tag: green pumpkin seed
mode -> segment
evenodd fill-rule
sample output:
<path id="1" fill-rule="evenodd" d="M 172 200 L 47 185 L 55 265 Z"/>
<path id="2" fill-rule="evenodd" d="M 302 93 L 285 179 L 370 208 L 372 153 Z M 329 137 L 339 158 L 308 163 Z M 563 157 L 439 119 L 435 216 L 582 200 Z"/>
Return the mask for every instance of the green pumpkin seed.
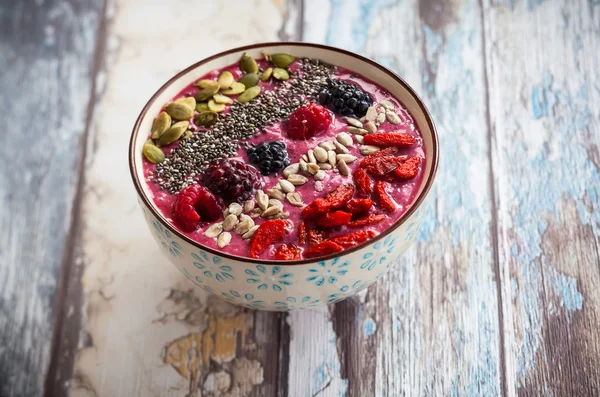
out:
<path id="1" fill-rule="evenodd" d="M 195 82 L 194 85 L 200 89 L 209 88 L 215 88 L 219 86 L 220 86 L 219 82 L 213 80 L 207 79 L 203 79 Z"/>
<path id="2" fill-rule="evenodd" d="M 163 162 L 165 159 L 165 155 L 161 149 L 155 146 L 156 145 L 145 144 L 143 148 L 143 153 L 147 160 L 151 162 L 152 163 L 157 164 Z"/>
<path id="3" fill-rule="evenodd" d="M 255 86 L 258 82 L 259 81 L 259 77 L 258 73 L 248 73 L 241 77 L 238 81 L 238 83 L 244 84 L 245 87 L 248 88 Z"/>
<path id="4" fill-rule="evenodd" d="M 247 89 L 237 98 L 238 102 L 243 103 L 245 103 L 250 101 L 255 98 L 259 95 L 261 91 L 261 87 L 259 86 L 255 86 Z"/>
<path id="5" fill-rule="evenodd" d="M 268 81 L 270 78 L 272 74 L 273 70 L 273 68 L 269 67 L 262 73 L 261 77 L 261 81 L 264 82 Z"/>
<path id="6" fill-rule="evenodd" d="M 208 103 L 206 102 L 198 102 L 196 106 L 196 111 L 200 113 L 205 112 L 203 111 L 208 111 Z"/>
<path id="7" fill-rule="evenodd" d="M 174 142 L 180 138 L 189 126 L 189 121 L 181 121 L 176 123 L 159 138 L 158 142 L 161 146 L 165 146 L 170 144 Z"/>
<path id="8" fill-rule="evenodd" d="M 216 122 L 218 118 L 218 114 L 215 112 L 209 110 L 201 113 L 197 115 L 194 119 L 194 123 L 198 126 L 208 127 L 212 125 Z"/>
<path id="9" fill-rule="evenodd" d="M 163 111 L 157 116 L 152 125 L 151 131 L 151 135 L 152 139 L 157 139 L 170 127 L 171 123 L 171 117 L 167 113 Z"/>
<path id="10" fill-rule="evenodd" d="M 225 110 L 226 105 L 224 104 L 217 104 L 214 100 L 210 100 L 208 103 L 208 109 L 211 111 L 218 113 L 223 111 L 224 110 Z"/>
<path id="11" fill-rule="evenodd" d="M 289 78 L 289 74 L 285 69 L 279 68 L 275 68 L 272 74 L 275 79 L 282 81 L 288 80 Z"/>
<path id="12" fill-rule="evenodd" d="M 257 63 L 254 58 L 251 57 L 245 53 L 241 56 L 240 63 L 239 65 L 241 70 L 246 73 L 255 73 L 259 71 L 259 69 Z"/>
<path id="13" fill-rule="evenodd" d="M 205 101 L 211 98 L 215 94 L 219 91 L 220 85 L 217 81 L 209 80 L 201 80 L 195 83 L 194 83 L 200 90 L 194 97 L 197 102 Z"/>
<path id="14" fill-rule="evenodd" d="M 143 144 L 145 145 L 149 145 L 156 146 L 156 145 L 154 141 L 155 140 L 149 139 Z"/>
<path id="15" fill-rule="evenodd" d="M 194 112 L 192 108 L 181 102 L 173 102 L 166 106 L 166 111 L 172 119 L 177 120 L 187 120 L 192 117 Z"/>
<path id="16" fill-rule="evenodd" d="M 229 104 L 233 103 L 233 100 L 230 98 L 224 95 L 219 94 L 215 94 L 213 97 L 213 99 L 216 103 L 223 104 Z"/>
<path id="17" fill-rule="evenodd" d="M 240 94 L 245 91 L 246 87 L 242 84 L 237 82 L 234 82 L 229 89 L 224 90 L 223 89 L 221 93 L 225 95 L 236 95 Z"/>
<path id="18" fill-rule="evenodd" d="M 186 130 L 183 135 L 182 139 L 187 139 L 193 136 L 193 135 L 192 131 L 188 130 Z"/>
<path id="19" fill-rule="evenodd" d="M 194 109 L 196 105 L 196 102 L 194 98 L 192 97 L 183 97 L 174 101 L 174 102 L 186 104 L 188 106 L 192 109 Z"/>
<path id="20" fill-rule="evenodd" d="M 278 54 L 274 54 L 270 56 L 270 62 L 276 66 L 280 68 L 286 68 L 296 60 L 293 56 L 286 54 L 280 53 Z"/>
<path id="21" fill-rule="evenodd" d="M 219 83 L 221 89 L 225 89 L 229 88 L 234 81 L 234 78 L 231 72 L 227 71 L 223 71 L 220 75 L 218 79 L 218 83 Z"/>

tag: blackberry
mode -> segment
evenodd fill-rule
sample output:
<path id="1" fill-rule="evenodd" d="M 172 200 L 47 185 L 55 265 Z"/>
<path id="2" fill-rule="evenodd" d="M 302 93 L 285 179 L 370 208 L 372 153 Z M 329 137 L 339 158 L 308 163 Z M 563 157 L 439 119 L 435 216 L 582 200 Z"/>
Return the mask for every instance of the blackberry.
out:
<path id="1" fill-rule="evenodd" d="M 219 159 L 210 163 L 208 167 L 202 175 L 202 184 L 217 196 L 220 197 L 228 203 L 233 201 L 242 202 L 250 199 L 254 197 L 255 191 L 261 189 L 263 184 L 261 176 L 256 168 L 241 161 L 230 159 Z"/>
<path id="2" fill-rule="evenodd" d="M 290 164 L 290 159 L 285 144 L 281 141 L 274 141 L 270 142 L 261 142 L 258 146 L 249 148 L 247 152 L 250 161 L 257 165 L 263 175 L 268 175 L 272 173 L 276 173 L 286 167 Z"/>
<path id="3" fill-rule="evenodd" d="M 373 100 L 369 94 L 353 83 L 346 81 L 329 78 L 327 81 L 327 87 L 322 90 L 318 96 L 319 103 L 325 106 L 329 106 L 334 112 L 344 116 L 348 116 L 352 115 L 359 118 L 365 115 L 369 107 L 373 105 Z"/>

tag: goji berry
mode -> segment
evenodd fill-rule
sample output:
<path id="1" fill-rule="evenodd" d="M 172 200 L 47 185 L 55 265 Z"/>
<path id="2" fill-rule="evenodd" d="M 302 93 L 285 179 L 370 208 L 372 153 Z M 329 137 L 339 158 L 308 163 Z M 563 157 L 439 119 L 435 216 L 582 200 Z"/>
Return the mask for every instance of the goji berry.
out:
<path id="1" fill-rule="evenodd" d="M 412 136 L 405 133 L 381 133 L 379 134 L 372 134 L 364 136 L 364 144 L 370 145 L 374 145 L 384 147 L 392 146 L 403 147 L 407 147 L 416 144 L 416 139 Z"/>
<path id="2" fill-rule="evenodd" d="M 341 211 L 334 211 L 334 212 L 326 214 L 322 217 L 317 220 L 318 225 L 322 227 L 330 228 L 342 226 L 348 224 L 351 220 L 352 214 L 347 212 Z"/>
<path id="3" fill-rule="evenodd" d="M 320 243 L 328 238 L 328 234 L 326 231 L 315 229 L 310 229 L 308 232 L 308 242 L 311 247 Z"/>
<path id="4" fill-rule="evenodd" d="M 417 157 L 410 157 L 397 168 L 396 167 L 395 174 L 396 176 L 402 179 L 410 179 L 416 176 L 418 172 L 420 163 L 421 163 L 421 158 Z"/>
<path id="5" fill-rule="evenodd" d="M 344 236 L 335 237 L 328 240 L 337 244 L 345 248 L 348 248 L 357 245 L 366 241 L 376 236 L 375 232 L 371 230 L 361 231 L 353 232 Z"/>
<path id="6" fill-rule="evenodd" d="M 380 157 L 387 156 L 396 156 L 398 153 L 398 149 L 395 147 L 390 147 L 383 149 L 376 152 L 368 156 L 364 159 L 361 162 L 359 167 L 364 168 L 370 165 L 377 159 Z"/>
<path id="7" fill-rule="evenodd" d="M 339 185 L 331 192 L 327 195 L 325 199 L 329 202 L 332 210 L 342 207 L 349 199 L 351 199 L 355 191 L 354 186 L 350 185 Z"/>
<path id="8" fill-rule="evenodd" d="M 302 217 L 309 219 L 315 218 L 316 216 L 327 213 L 331 210 L 331 205 L 329 201 L 322 198 L 318 198 L 304 208 L 301 213 Z"/>
<path id="9" fill-rule="evenodd" d="M 393 211 L 397 208 L 393 200 L 386 190 L 386 183 L 382 181 L 377 181 L 375 184 L 375 194 L 379 200 L 379 204 L 384 210 L 389 211 Z"/>
<path id="10" fill-rule="evenodd" d="M 300 244 L 305 245 L 307 241 L 308 228 L 307 227 L 305 222 L 301 221 L 298 226 L 298 237 Z"/>
<path id="11" fill-rule="evenodd" d="M 283 220 L 267 220 L 261 224 L 254 234 L 251 244 L 249 255 L 253 258 L 258 258 L 261 253 L 268 247 L 282 240 L 286 233 L 287 221 Z"/>
<path id="12" fill-rule="evenodd" d="M 304 253 L 305 257 L 309 258 L 311 257 L 322 256 L 342 251 L 343 247 L 333 242 L 329 241 L 324 241 L 312 247 L 307 249 Z"/>
<path id="13" fill-rule="evenodd" d="M 276 249 L 275 254 L 275 259 L 282 260 L 296 260 L 301 259 L 301 254 L 302 250 L 294 244 L 282 244 Z"/>
<path id="14" fill-rule="evenodd" d="M 404 158 L 400 157 L 386 156 L 382 156 L 378 158 L 374 161 L 375 162 L 364 168 L 368 171 L 374 175 L 380 177 L 382 177 L 394 171 L 398 166 L 404 162 Z"/>
<path id="15" fill-rule="evenodd" d="M 354 214 L 358 214 L 368 212 L 372 206 L 374 202 L 370 199 L 350 199 L 346 204 L 344 208 L 348 212 Z"/>
<path id="16" fill-rule="evenodd" d="M 379 223 L 386 219 L 388 217 L 384 214 L 372 214 L 365 217 L 357 219 L 358 220 L 353 221 L 348 224 L 348 227 L 360 227 L 372 225 Z"/>
<path id="17" fill-rule="evenodd" d="M 370 195 L 372 192 L 371 180 L 367 174 L 366 171 L 361 168 L 357 168 L 353 175 L 354 181 L 357 187 L 360 192 L 366 195 Z"/>

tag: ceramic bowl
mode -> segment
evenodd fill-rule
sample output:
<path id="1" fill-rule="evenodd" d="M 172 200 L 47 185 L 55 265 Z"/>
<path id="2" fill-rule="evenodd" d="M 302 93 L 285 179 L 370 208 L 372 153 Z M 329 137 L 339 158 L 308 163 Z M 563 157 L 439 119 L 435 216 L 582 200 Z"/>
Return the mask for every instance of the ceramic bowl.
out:
<path id="1" fill-rule="evenodd" d="M 316 44 L 300 43 L 262 43 L 225 51 L 207 58 L 187 68 L 172 78 L 157 91 L 143 109 L 135 124 L 130 142 L 129 155 L 130 170 L 139 198 L 139 202 L 153 236 L 160 249 L 179 270 L 194 284 L 232 303 L 255 309 L 280 311 L 301 310 L 337 302 L 355 294 L 373 283 L 395 265 L 416 237 L 426 210 L 425 200 L 435 177 L 438 160 L 438 143 L 436 131 L 429 112 L 410 86 L 394 73 L 368 58 L 340 49 Z M 268 53 L 286 53 L 299 57 L 311 57 L 352 70 L 384 87 L 407 107 L 422 133 L 426 150 L 425 178 L 414 202 L 402 218 L 387 230 L 368 242 L 341 253 L 317 259 L 289 261 L 258 260 L 233 256 L 205 247 L 183 235 L 159 213 L 148 196 L 148 190 L 143 181 L 142 166 L 142 147 L 150 130 L 153 118 L 162 106 L 185 87 L 208 72 L 237 62 L 244 51 L 256 58 L 260 58 L 262 49 Z"/>

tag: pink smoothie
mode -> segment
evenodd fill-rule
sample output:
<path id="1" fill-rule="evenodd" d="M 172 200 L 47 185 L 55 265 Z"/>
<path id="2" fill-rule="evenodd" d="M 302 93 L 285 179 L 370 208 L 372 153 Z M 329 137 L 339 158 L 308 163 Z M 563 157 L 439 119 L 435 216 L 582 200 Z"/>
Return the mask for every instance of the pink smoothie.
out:
<path id="1" fill-rule="evenodd" d="M 401 124 L 385 122 L 379 126 L 376 133 L 386 133 L 400 130 L 416 138 L 417 144 L 409 148 L 400 148 L 400 155 L 417 156 L 424 159 L 426 155 L 421 135 L 408 111 L 399 101 L 391 96 L 384 88 L 341 67 L 335 67 L 334 78 L 352 82 L 371 95 L 375 105 L 386 99 L 395 105 L 394 112 L 400 116 Z M 156 165 L 144 160 L 144 174 L 154 203 L 163 216 L 185 235 L 203 245 L 218 251 L 242 257 L 248 256 L 251 239 L 244 239 L 239 235 L 231 231 L 232 238 L 230 243 L 222 249 L 218 247 L 216 238 L 208 238 L 203 234 L 212 223 L 200 223 L 198 229 L 192 232 L 182 231 L 172 217 L 172 208 L 175 196 L 152 182 Z M 413 179 L 388 183 L 388 192 L 397 205 L 394 212 L 386 212 L 377 206 L 377 201 L 373 199 L 376 205 L 371 209 L 370 214 L 384 213 L 388 218 L 381 223 L 361 228 L 349 228 L 345 226 L 329 230 L 329 237 L 342 236 L 358 230 L 372 230 L 379 234 L 395 223 L 406 211 L 414 200 L 419 187 L 424 180 L 423 160 L 418 173 Z M 334 141 L 337 134 L 348 131 L 348 124 L 343 116 L 331 112 L 333 119 L 330 129 L 324 134 L 302 141 L 289 139 L 285 132 L 285 121 L 280 121 L 266 127 L 264 131 L 245 141 L 256 144 L 265 141 L 281 140 L 286 144 L 291 163 L 297 163 L 303 155 L 323 142 Z M 308 204 L 317 198 L 324 197 L 337 186 L 343 184 L 354 184 L 352 174 L 364 158 L 359 149 L 360 145 L 354 140 L 353 146 L 348 148 L 351 154 L 357 157 L 357 160 L 348 164 L 350 171 L 349 176 L 343 176 L 333 170 L 325 171 L 326 175 L 322 182 L 324 189 L 320 192 L 315 189 L 315 181 L 310 175 L 302 174 L 308 177 L 308 183 L 296 187 L 296 191 L 301 195 L 304 203 Z M 284 211 L 289 212 L 289 219 L 294 225 L 293 229 L 283 241 L 267 248 L 260 257 L 264 259 L 274 259 L 275 248 L 282 243 L 298 244 L 297 224 L 303 219 L 300 214 L 303 208 L 294 206 L 281 199 L 284 204 Z M 237 80 L 243 74 L 239 71 L 238 64 L 210 72 L 201 78 L 215 80 L 224 69 L 230 71 Z M 273 188 L 280 179 L 285 179 L 281 172 L 262 177 L 264 184 L 263 191 Z M 273 80 L 259 83 L 264 91 L 277 90 L 281 83 Z M 234 158 L 250 164 L 245 148 L 241 145 Z M 195 93 L 197 89 L 192 85 L 182 91 L 175 99 Z M 163 148 L 164 153 L 168 155 L 178 142 Z M 258 61 L 262 71 L 271 66 L 264 61 Z M 297 61 L 288 68 L 296 71 L 299 67 Z M 258 217 L 253 220 L 258 225 L 266 220 Z M 226 109 L 221 115 L 227 114 Z M 208 133 L 201 131 L 197 133 Z"/>

